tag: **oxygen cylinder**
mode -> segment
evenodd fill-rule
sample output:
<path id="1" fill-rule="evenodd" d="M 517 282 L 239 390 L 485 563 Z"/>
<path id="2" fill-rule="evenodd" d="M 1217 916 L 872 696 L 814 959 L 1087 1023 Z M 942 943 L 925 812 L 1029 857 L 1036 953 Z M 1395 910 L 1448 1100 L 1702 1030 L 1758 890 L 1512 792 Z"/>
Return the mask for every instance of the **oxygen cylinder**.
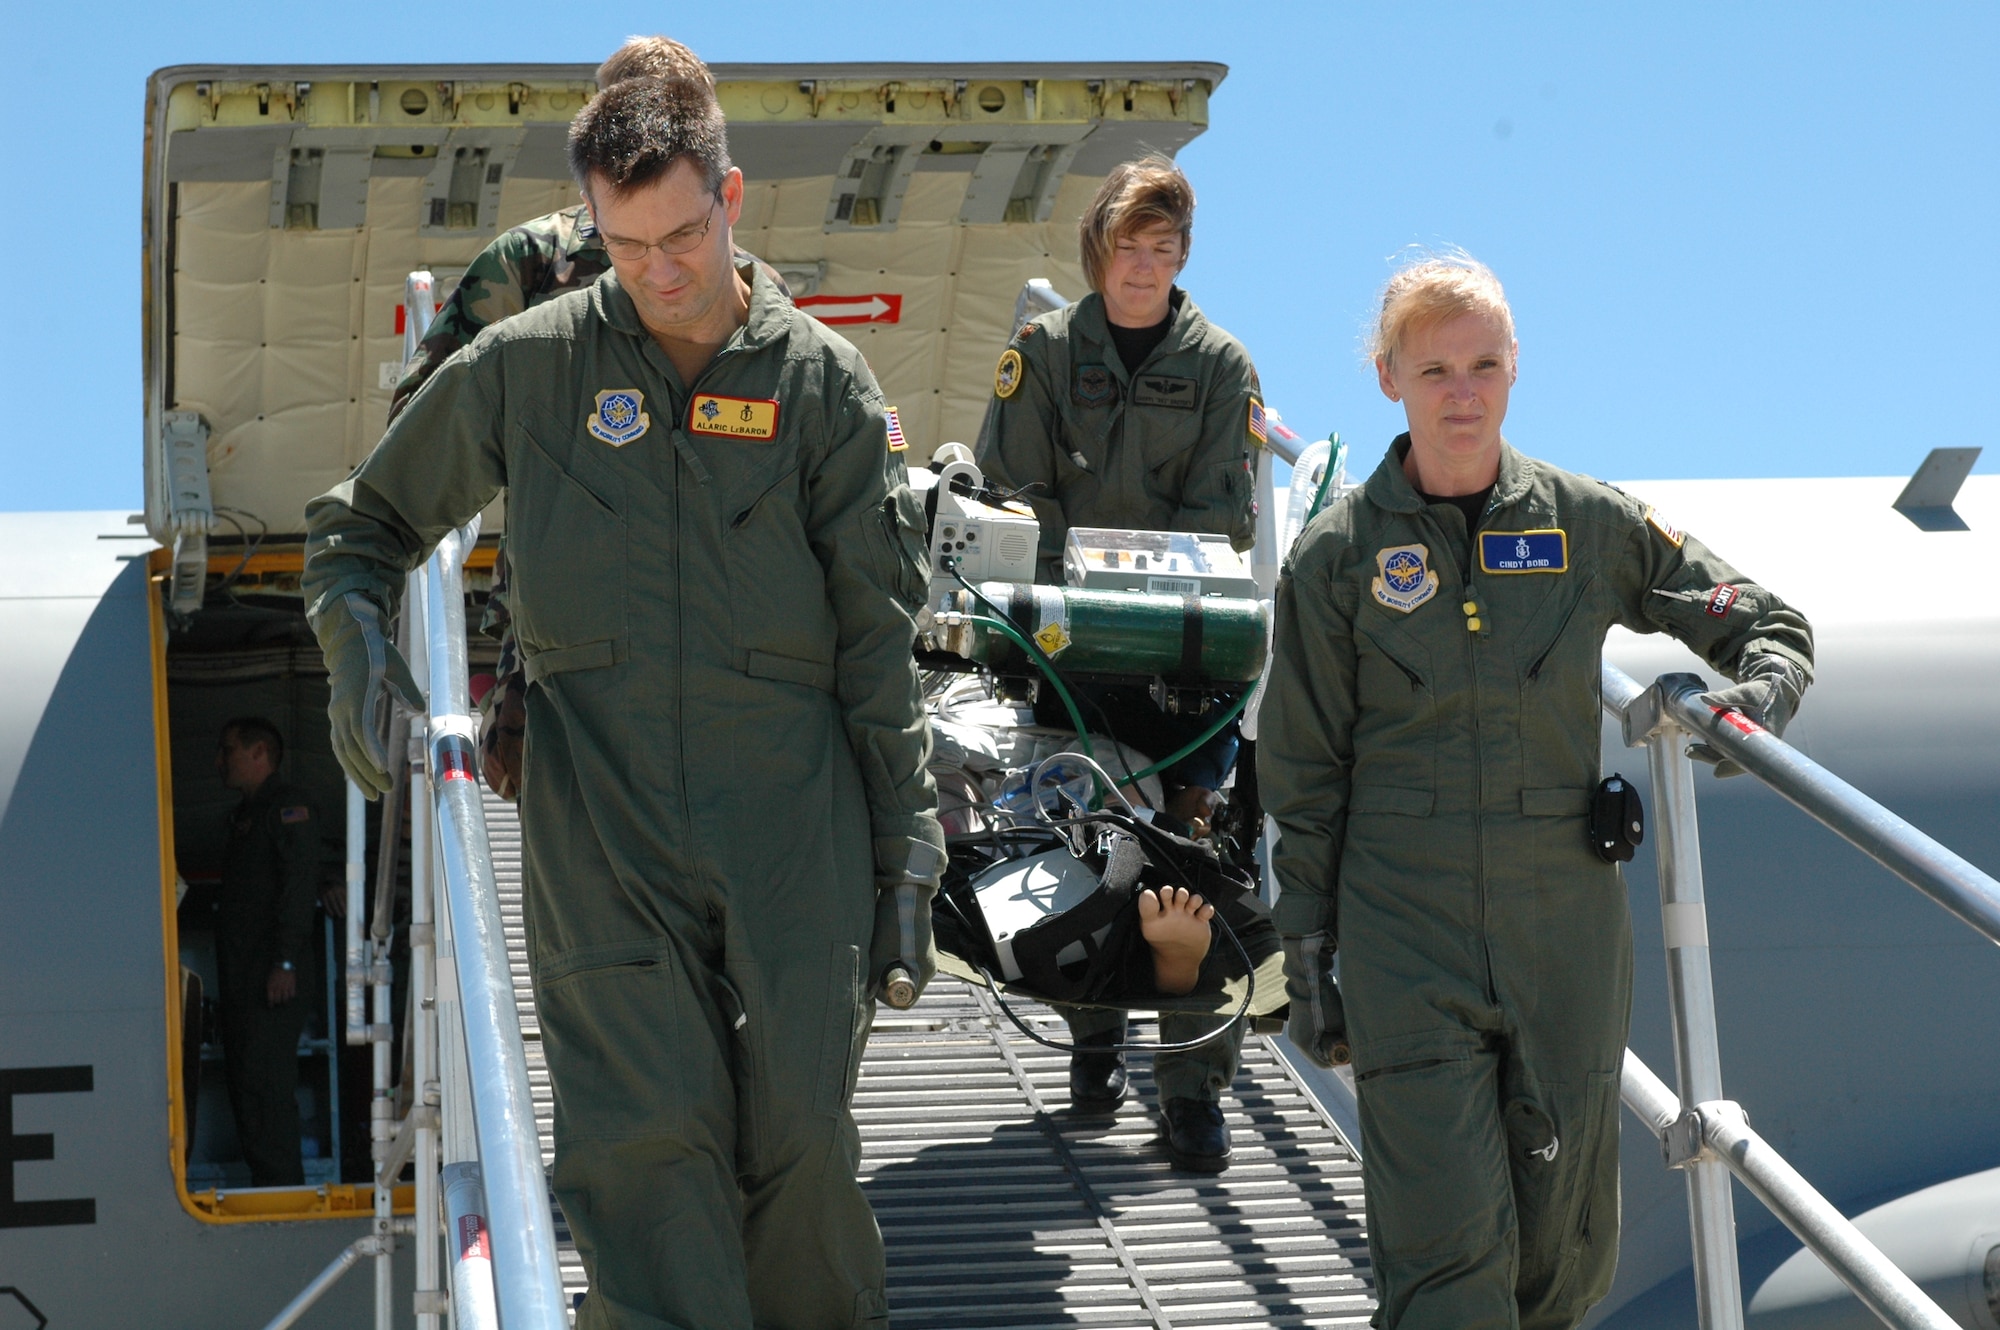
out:
<path id="1" fill-rule="evenodd" d="M 1065 586 L 988 582 L 979 591 L 1039 646 L 1061 673 L 1158 677 L 1180 685 L 1253 683 L 1260 677 L 1267 649 L 1267 610 L 1259 600 L 1094 590 Z M 1016 644 L 1000 630 L 983 623 L 960 622 L 946 629 L 942 645 L 953 653 L 995 669 L 1016 673 L 1033 670 Z M 991 612 L 962 590 L 948 599 L 948 609 L 989 618 Z"/>

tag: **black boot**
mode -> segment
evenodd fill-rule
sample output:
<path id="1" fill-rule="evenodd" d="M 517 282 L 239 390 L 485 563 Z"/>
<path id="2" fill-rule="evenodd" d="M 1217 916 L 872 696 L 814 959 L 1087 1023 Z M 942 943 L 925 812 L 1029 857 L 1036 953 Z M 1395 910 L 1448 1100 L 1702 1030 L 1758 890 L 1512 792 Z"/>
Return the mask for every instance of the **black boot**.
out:
<path id="1" fill-rule="evenodd" d="M 1171 1161 L 1177 1169 L 1205 1173 L 1219 1173 L 1229 1166 L 1232 1145 L 1222 1111 L 1217 1103 L 1189 1098 L 1174 1098 L 1164 1102 L 1165 1141 Z"/>
<path id="2" fill-rule="evenodd" d="M 1071 1056 L 1069 1072 L 1070 1106 L 1073 1112 L 1093 1114 L 1111 1114 L 1123 1103 L 1128 1089 L 1128 1076 L 1124 1054 L 1113 1046 L 1123 1042 L 1124 1030 L 1113 1030 L 1074 1039 L 1076 1050 Z"/>

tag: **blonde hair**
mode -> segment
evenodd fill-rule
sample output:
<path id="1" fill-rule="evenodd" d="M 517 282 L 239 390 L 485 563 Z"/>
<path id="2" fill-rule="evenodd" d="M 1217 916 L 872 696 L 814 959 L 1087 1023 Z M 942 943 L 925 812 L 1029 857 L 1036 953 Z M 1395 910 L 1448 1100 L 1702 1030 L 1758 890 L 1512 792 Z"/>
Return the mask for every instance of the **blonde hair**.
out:
<path id="1" fill-rule="evenodd" d="M 1376 320 L 1366 336 L 1367 358 L 1391 364 L 1396 351 L 1407 335 L 1470 312 L 1486 315 L 1499 323 L 1510 349 L 1515 340 L 1514 322 L 1502 285 L 1491 269 L 1456 247 L 1439 251 L 1417 250 L 1409 255 L 1383 288 Z"/>
<path id="2" fill-rule="evenodd" d="M 1196 202 L 1195 194 L 1185 174 L 1165 155 L 1154 153 L 1113 168 L 1078 221 L 1082 266 L 1091 289 L 1101 293 L 1103 276 L 1118 240 L 1163 223 L 1174 228 L 1183 240 L 1182 264 L 1186 262 Z"/>
<path id="3" fill-rule="evenodd" d="M 663 36 L 635 36 L 627 39 L 597 70 L 596 82 L 600 91 L 634 77 L 656 77 L 700 83 L 713 92 L 714 78 L 708 67 L 684 44 Z"/>

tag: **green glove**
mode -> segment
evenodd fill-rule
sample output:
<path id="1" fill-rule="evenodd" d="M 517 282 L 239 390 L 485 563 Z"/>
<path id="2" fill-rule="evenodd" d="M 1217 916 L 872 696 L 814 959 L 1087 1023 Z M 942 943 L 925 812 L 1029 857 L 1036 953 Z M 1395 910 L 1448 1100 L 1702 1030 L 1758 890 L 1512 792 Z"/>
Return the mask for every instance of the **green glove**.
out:
<path id="1" fill-rule="evenodd" d="M 383 735 L 386 730 L 387 708 L 394 702 L 420 713 L 426 709 L 425 698 L 406 660 L 384 634 L 380 607 L 358 592 L 348 592 L 319 615 L 313 623 L 328 668 L 330 693 L 328 709 L 333 752 L 345 772 L 372 802 L 391 788 Z"/>
<path id="2" fill-rule="evenodd" d="M 945 852 L 923 840 L 896 841 L 902 861 L 901 872 L 878 872 L 875 918 L 870 947 L 868 976 L 870 993 L 900 1010 L 913 1006 L 937 971 L 937 959 L 932 930 L 931 903 L 946 863 Z M 878 865 L 885 858 L 878 840 Z"/>
<path id="3" fill-rule="evenodd" d="M 1287 1035 L 1292 1044 L 1318 1065 L 1329 1068 L 1349 1063 L 1351 1057 L 1342 998 L 1331 968 L 1336 945 L 1329 934 L 1322 932 L 1306 936 L 1286 936 L 1281 939 L 1289 1007 Z"/>
<path id="4" fill-rule="evenodd" d="M 1809 679 L 1803 670 L 1790 659 L 1771 653 L 1750 653 L 1740 662 L 1735 686 L 1704 694 L 1701 701 L 1710 707 L 1736 710 L 1779 738 L 1797 710 Z M 1714 765 L 1718 779 L 1743 774 L 1744 768 L 1705 743 L 1689 748 L 1689 757 Z"/>

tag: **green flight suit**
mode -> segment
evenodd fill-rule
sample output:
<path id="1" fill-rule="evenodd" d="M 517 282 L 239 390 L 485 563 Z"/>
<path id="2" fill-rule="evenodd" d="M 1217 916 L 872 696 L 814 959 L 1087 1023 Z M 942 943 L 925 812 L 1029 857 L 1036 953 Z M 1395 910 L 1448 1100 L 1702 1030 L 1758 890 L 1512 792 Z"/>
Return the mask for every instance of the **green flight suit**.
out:
<path id="1" fill-rule="evenodd" d="M 1062 549 L 1069 525 L 1226 534 L 1236 550 L 1248 550 L 1256 539 L 1251 451 L 1262 444 L 1265 429 L 1258 377 L 1242 344 L 1206 319 L 1183 290 L 1173 289 L 1169 331 L 1135 373 L 1128 373 L 1112 339 L 1100 294 L 1032 319 L 1018 330 L 996 367 L 995 389 L 975 452 L 988 481 L 1003 491 L 1038 483 L 1040 488 L 1023 496 L 1040 522 L 1041 581 L 1062 583 Z"/>
<path id="2" fill-rule="evenodd" d="M 1262 445 L 1264 425 L 1258 378 L 1245 347 L 1210 321 L 1178 286 L 1171 293 L 1167 334 L 1137 369 L 1129 373 L 1110 334 L 1102 296 L 1096 293 L 1023 324 L 1000 358 L 991 402 L 978 441 L 977 458 L 990 483 L 1003 491 L 1038 482 L 1041 488 L 1024 495 L 1040 522 L 1038 581 L 1063 583 L 1062 546 L 1071 525 L 1146 530 L 1178 530 L 1226 535 L 1239 552 L 1255 543 L 1252 449 Z M 1187 1097 L 1214 1103 L 1233 1080 L 1245 1032 L 1240 1023 L 1206 1046 L 1155 1056 L 1152 1072 L 1162 1100 Z M 1076 1039 L 1123 1030 L 1124 1012 L 1057 1005 Z M 1187 1042 L 1217 1028 L 1220 1018 L 1169 1012 L 1161 1015 L 1162 1042 Z"/>
<path id="3" fill-rule="evenodd" d="M 302 1186 L 301 1121 L 297 1103 L 298 1043 L 313 990 L 311 939 L 322 854 L 319 825 L 305 791 L 272 775 L 232 813 L 224 854 L 216 919 L 216 945 L 226 1084 L 243 1156 L 250 1169 L 253 1186 Z M 267 997 L 270 970 L 282 962 L 291 962 L 299 985 L 296 996 L 273 1007 Z"/>
<path id="4" fill-rule="evenodd" d="M 747 321 L 691 386 L 646 332 L 615 274 L 493 326 L 428 380 L 354 477 L 310 505 L 306 593 L 315 615 L 351 589 L 393 606 L 402 577 L 444 533 L 508 490 L 513 624 L 531 681 L 521 797 L 529 958 L 555 1099 L 555 1185 L 592 1281 L 583 1327 L 877 1327 L 886 1321 L 882 1240 L 856 1177 L 860 1140 L 848 1108 L 872 1013 L 868 955 L 880 869 L 902 873 L 913 840 L 941 847 L 912 643 L 927 584 L 922 514 L 888 441 L 880 393 L 858 351 L 795 309 L 759 271 Z"/>
<path id="5" fill-rule="evenodd" d="M 1274 663 L 1260 721 L 1259 788 L 1281 835 L 1273 860 L 1282 891 L 1273 914 L 1283 935 L 1336 937 L 1359 1102 L 1379 1328 L 1571 1327 L 1608 1290 L 1617 1256 L 1619 1084 L 1630 1007 L 1631 933 L 1622 877 L 1586 846 L 1586 806 L 1600 778 L 1600 656 L 1609 626 L 1673 634 L 1719 671 L 1732 672 L 1745 652 L 1776 652 L 1811 672 L 1812 632 L 1803 617 L 1629 495 L 1503 448 L 1499 477 L 1473 540 L 1458 507 L 1424 503 L 1401 469 L 1409 439 L 1403 435 L 1368 482 L 1313 520 L 1294 548 L 1279 584 Z"/>
<path id="6" fill-rule="evenodd" d="M 388 415 L 392 422 L 436 369 L 490 325 L 573 290 L 586 288 L 612 267 L 588 206 L 580 203 L 514 226 L 501 234 L 475 257 L 436 314 L 392 395 Z M 504 544 L 497 553 L 481 628 L 502 644 L 495 672 L 498 683 L 482 704 L 482 748 L 489 753 L 501 740 L 501 716 L 511 694 L 525 689 L 507 610 L 509 560 Z M 733 256 L 738 269 L 757 264 L 787 298 L 791 294 L 777 271 L 738 247 Z M 503 797 L 514 797 L 502 787 Z"/>

